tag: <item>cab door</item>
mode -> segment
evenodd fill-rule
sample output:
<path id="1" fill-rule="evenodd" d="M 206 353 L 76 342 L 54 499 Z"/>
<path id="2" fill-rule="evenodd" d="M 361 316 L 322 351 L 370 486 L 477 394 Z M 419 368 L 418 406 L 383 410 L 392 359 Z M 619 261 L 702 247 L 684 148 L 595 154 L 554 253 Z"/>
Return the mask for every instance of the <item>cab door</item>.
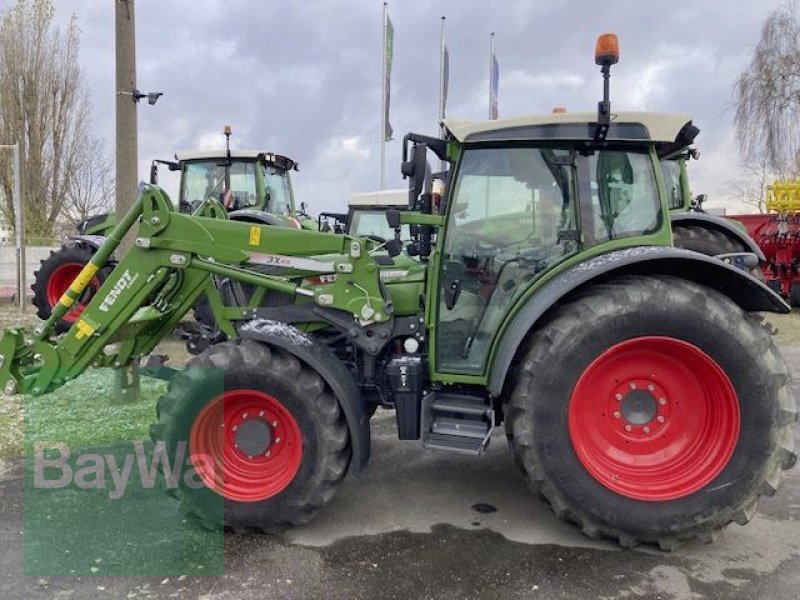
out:
<path id="1" fill-rule="evenodd" d="M 466 148 L 458 166 L 448 209 L 447 224 L 441 252 L 436 337 L 436 372 L 483 375 L 492 340 L 514 302 L 533 280 L 556 264 L 577 251 L 578 240 L 574 201 L 574 159 L 569 150 L 550 147 Z"/>

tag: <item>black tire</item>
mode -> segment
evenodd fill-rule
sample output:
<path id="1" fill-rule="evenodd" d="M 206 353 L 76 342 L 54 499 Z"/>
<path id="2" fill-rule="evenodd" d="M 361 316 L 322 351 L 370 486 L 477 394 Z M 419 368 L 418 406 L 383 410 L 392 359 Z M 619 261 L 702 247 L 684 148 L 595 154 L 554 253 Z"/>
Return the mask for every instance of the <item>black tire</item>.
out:
<path id="1" fill-rule="evenodd" d="M 210 347 L 202 354 L 189 360 L 186 367 L 171 380 L 167 394 L 157 402 L 157 421 L 151 428 L 151 438 L 157 443 L 163 440 L 171 465 L 181 442 L 189 444 L 191 427 L 201 410 L 221 393 L 220 369 L 224 375 L 225 393 L 237 390 L 253 390 L 274 396 L 297 423 L 302 439 L 302 452 L 298 469 L 288 485 L 267 499 L 253 501 L 223 500 L 222 495 L 208 487 L 189 487 L 182 477 L 174 488 L 167 491 L 181 501 L 181 511 L 209 529 L 218 528 L 222 525 L 238 530 L 255 529 L 270 533 L 307 522 L 332 496 L 345 474 L 351 457 L 348 428 L 337 399 L 318 373 L 286 351 L 250 340 L 226 342 Z"/>
<path id="2" fill-rule="evenodd" d="M 673 239 L 675 247 L 691 250 L 713 256 L 726 253 L 750 251 L 744 245 L 721 232 L 716 230 L 694 225 L 681 226 L 673 226 Z"/>
<path id="3" fill-rule="evenodd" d="M 745 313 L 728 298 L 708 288 L 673 277 L 631 276 L 592 286 L 573 301 L 558 308 L 549 320 L 529 336 L 518 360 L 506 411 L 506 431 L 517 464 L 522 468 L 534 490 L 543 495 L 559 518 L 577 523 L 588 537 L 611 537 L 626 547 L 649 542 L 669 550 L 684 540 L 695 538 L 711 541 L 732 520 L 744 525 L 754 514 L 758 497 L 775 493 L 782 470 L 794 465 L 793 424 L 797 417 L 795 402 L 789 390 L 787 367 L 758 319 Z M 739 433 L 727 462 L 720 462 L 721 472 L 701 488 L 680 497 L 658 501 L 640 500 L 614 491 L 593 476 L 576 453 L 571 437 L 569 413 L 575 387 L 589 365 L 613 345 L 642 336 L 660 336 L 689 342 L 707 354 L 725 372 L 735 390 L 734 401 L 741 415 Z M 591 419 L 619 417 L 604 413 Z"/>
<path id="4" fill-rule="evenodd" d="M 48 282 L 59 270 L 67 265 L 86 265 L 91 259 L 95 250 L 89 247 L 72 243 L 66 243 L 57 251 L 51 251 L 49 256 L 41 262 L 40 267 L 34 274 L 34 281 L 31 287 L 33 294 L 33 303 L 37 309 L 37 316 L 44 321 L 50 317 L 53 308 L 48 293 Z M 90 301 L 97 288 L 91 284 L 76 303 L 85 306 Z M 74 316 L 71 320 L 62 318 L 55 324 L 55 333 L 61 333 L 68 330 L 74 321 Z M 94 277 L 101 286 L 113 267 L 100 269 Z"/>
<path id="5" fill-rule="evenodd" d="M 791 306 L 800 307 L 800 281 L 796 281 L 791 284 L 789 291 L 789 299 Z"/>

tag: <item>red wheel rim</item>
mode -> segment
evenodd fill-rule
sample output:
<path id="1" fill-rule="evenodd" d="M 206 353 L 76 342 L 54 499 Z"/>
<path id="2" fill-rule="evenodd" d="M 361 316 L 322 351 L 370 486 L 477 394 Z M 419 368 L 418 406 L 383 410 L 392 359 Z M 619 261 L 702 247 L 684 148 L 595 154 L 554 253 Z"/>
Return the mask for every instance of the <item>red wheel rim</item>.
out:
<path id="1" fill-rule="evenodd" d="M 636 500 L 657 501 L 678 499 L 694 493 L 712 481 L 723 469 L 731 458 L 739 436 L 740 418 L 738 399 L 730 379 L 716 362 L 696 346 L 681 340 L 665 337 L 640 337 L 616 344 L 597 357 L 581 375 L 570 397 L 568 420 L 570 440 L 580 462 L 598 482 L 617 493 Z"/>
<path id="2" fill-rule="evenodd" d="M 59 265 L 53 272 L 47 282 L 46 289 L 46 294 L 48 303 L 51 309 L 56 305 L 81 271 L 85 265 L 80 263 L 71 262 Z M 62 320 L 71 323 L 75 321 L 83 312 L 89 300 L 100 286 L 100 280 L 95 276 L 90 282 L 83 294 L 75 303 L 73 308 L 61 318 Z"/>
<path id="3" fill-rule="evenodd" d="M 192 464 L 206 486 L 228 499 L 243 502 L 257 502 L 273 497 L 285 489 L 295 477 L 300 466 L 302 455 L 302 435 L 295 418 L 275 397 L 257 390 L 235 390 L 225 392 L 212 400 L 198 414 L 190 430 L 189 447 Z M 247 428 L 251 431 L 250 439 L 241 438 Z"/>

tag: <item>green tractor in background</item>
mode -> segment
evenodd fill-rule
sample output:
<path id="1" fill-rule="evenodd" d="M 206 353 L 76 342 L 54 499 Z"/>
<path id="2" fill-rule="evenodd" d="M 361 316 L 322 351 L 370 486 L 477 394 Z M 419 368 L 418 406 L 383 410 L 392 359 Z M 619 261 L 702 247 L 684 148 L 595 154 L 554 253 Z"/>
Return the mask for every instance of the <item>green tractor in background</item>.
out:
<path id="1" fill-rule="evenodd" d="M 737 266 L 750 272 L 759 278 L 763 278 L 759 267 L 766 259 L 762 249 L 758 245 L 748 234 L 746 228 L 738 221 L 708 213 L 703 208 L 705 195 L 692 196 L 686 167 L 689 160 L 698 158 L 699 154 L 695 148 L 685 148 L 674 154 L 661 157 L 662 175 L 667 194 L 675 246 L 714 256 L 723 256 L 725 260 L 735 261 Z"/>
<path id="2" fill-rule="evenodd" d="M 172 492 L 184 512 L 206 526 L 273 531 L 306 522 L 329 501 L 345 476 L 365 469 L 370 455 L 369 415 L 377 403 L 395 410 L 398 437 L 419 448 L 481 456 L 501 425 L 523 476 L 560 518 L 576 523 L 588 537 L 609 537 L 628 547 L 647 542 L 669 549 L 689 538 L 710 541 L 731 522 L 745 524 L 754 514 L 759 497 L 776 493 L 782 471 L 794 465 L 793 429 L 797 416 L 787 368 L 757 313 L 790 311 L 781 297 L 744 270 L 711 256 L 675 247 L 662 159 L 688 149 L 699 131 L 685 115 L 611 112 L 608 90 L 609 67 L 617 61 L 616 37 L 602 36 L 595 56 L 607 83 L 597 113 L 560 114 L 480 122 L 445 121 L 443 138 L 408 133 L 404 138 L 402 174 L 409 179 L 408 206 L 384 211 L 393 236 L 383 240 L 233 221 L 212 196 L 192 215 L 177 212 L 162 189 L 150 185 L 61 298 L 49 319 L 30 334 L 12 327 L 0 339 L 0 386 L 7 393 L 45 394 L 94 366 L 124 366 L 151 353 L 204 294 L 226 341 L 206 347 L 178 371 L 162 366 L 154 373 L 170 380 L 167 394 L 160 399 L 151 437 L 166 448 L 170 465 L 183 447 L 203 485 L 179 476 Z M 109 260 L 122 237 L 136 226 L 136 243 L 120 260 L 69 331 L 57 339 L 52 330 Z M 450 164 L 443 196 L 435 201 L 428 152 Z M 416 268 L 397 269 L 404 251 Z M 411 243 L 403 241 L 402 226 L 409 226 Z M 237 295 L 236 286 L 250 286 L 246 296 Z"/>
<path id="3" fill-rule="evenodd" d="M 158 164 L 180 173 L 178 207 L 181 212 L 192 214 L 210 197 L 216 198 L 234 220 L 292 228 L 316 229 L 317 221 L 305 214 L 305 205 L 301 204 L 299 212 L 295 209 L 295 201 L 290 172 L 298 169 L 297 163 L 290 158 L 268 151 L 230 150 L 230 128 L 225 126 L 226 149 L 221 151 L 190 151 L 176 153 L 174 161 L 154 160 L 150 172 L 150 184 L 158 183 Z M 55 304 L 116 225 L 115 213 L 106 213 L 86 219 L 77 226 L 77 233 L 41 263 L 39 270 L 34 273 L 33 300 L 39 318 L 46 320 L 50 315 Z M 107 267 L 97 272 L 72 310 L 62 317 L 56 327 L 56 331 L 66 331 L 78 318 L 91 297 L 102 284 L 115 264 L 113 259 Z M 205 301 L 201 300 L 196 309 L 196 316 L 208 327 L 213 326 Z"/>
<path id="4" fill-rule="evenodd" d="M 360 237 L 373 237 L 378 241 L 391 239 L 395 235 L 386 220 L 385 210 L 404 208 L 407 204 L 407 192 L 403 190 L 382 190 L 378 191 L 350 194 L 346 213 L 328 212 L 321 212 L 318 217 L 318 227 L 320 231 L 342 233 Z M 410 232 L 408 226 L 404 226 L 400 237 L 405 240 L 410 240 Z"/>

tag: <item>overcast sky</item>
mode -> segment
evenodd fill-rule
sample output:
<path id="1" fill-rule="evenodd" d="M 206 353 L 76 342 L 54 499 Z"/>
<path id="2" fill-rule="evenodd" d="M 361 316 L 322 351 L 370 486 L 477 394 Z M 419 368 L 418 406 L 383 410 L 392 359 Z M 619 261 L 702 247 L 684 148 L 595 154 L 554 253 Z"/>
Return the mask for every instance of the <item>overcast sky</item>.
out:
<path id="1" fill-rule="evenodd" d="M 400 140 L 407 131 L 435 134 L 437 125 L 440 16 L 446 15 L 450 66 L 449 118 L 485 119 L 488 111 L 488 53 L 490 32 L 495 31 L 500 74 L 499 117 L 550 112 L 557 104 L 572 110 L 595 110 L 602 82 L 592 56 L 597 35 L 611 30 L 620 36 L 621 59 L 612 72 L 612 109 L 688 112 L 702 131 L 696 142 L 702 158 L 691 165 L 692 192 L 710 194 L 710 206 L 724 203 L 726 186 L 740 172 L 733 134 L 732 85 L 749 61 L 765 16 L 781 3 L 776 0 L 737 3 L 721 0 L 679 3 L 656 1 L 561 1 L 505 0 L 501 2 L 396 0 L 388 5 L 396 34 L 390 118 L 397 138 L 387 145 L 387 187 L 400 187 Z M 136 0 L 138 88 L 165 94 L 154 108 L 144 103 L 139 108 L 139 178 L 145 178 L 151 158 L 170 158 L 177 149 L 221 149 L 223 124 L 234 127 L 234 147 L 271 150 L 288 155 L 301 163 L 294 180 L 298 201 L 307 201 L 313 213 L 343 207 L 349 192 L 374 190 L 379 187 L 382 2 L 378 0 L 249 0 Z M 80 59 L 93 99 L 93 126 L 111 152 L 114 146 L 114 1 L 55 0 L 59 23 L 76 14 L 82 32 Z"/>

